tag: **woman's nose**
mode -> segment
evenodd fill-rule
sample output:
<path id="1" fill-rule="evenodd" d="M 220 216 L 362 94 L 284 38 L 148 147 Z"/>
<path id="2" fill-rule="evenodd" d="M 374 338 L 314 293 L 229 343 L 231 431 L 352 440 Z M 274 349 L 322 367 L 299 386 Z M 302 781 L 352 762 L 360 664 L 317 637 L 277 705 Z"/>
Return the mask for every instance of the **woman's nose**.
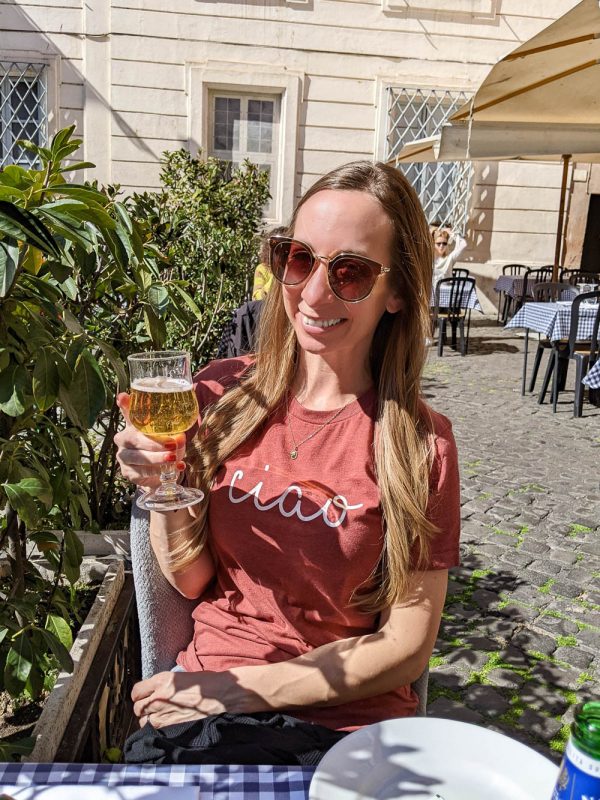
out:
<path id="1" fill-rule="evenodd" d="M 327 269 L 328 265 L 326 261 L 319 258 L 318 263 L 308 280 L 302 292 L 302 296 L 304 300 L 309 306 L 313 307 L 318 303 L 325 301 L 329 301 L 334 297 L 328 282 L 328 278 Z"/>

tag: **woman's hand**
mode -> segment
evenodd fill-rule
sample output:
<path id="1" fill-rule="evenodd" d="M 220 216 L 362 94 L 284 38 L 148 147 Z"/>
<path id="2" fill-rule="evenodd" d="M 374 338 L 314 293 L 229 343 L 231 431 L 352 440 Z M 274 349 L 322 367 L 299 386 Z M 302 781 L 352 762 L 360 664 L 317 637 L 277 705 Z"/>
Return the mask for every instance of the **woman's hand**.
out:
<path id="1" fill-rule="evenodd" d="M 161 464 L 174 463 L 181 473 L 185 468 L 185 464 L 182 460 L 185 452 L 185 434 L 178 434 L 160 439 L 147 436 L 139 432 L 131 423 L 129 419 L 130 397 L 127 393 L 120 393 L 117 397 L 117 401 L 126 422 L 126 427 L 115 435 L 114 440 L 117 447 L 117 459 L 122 475 L 130 481 L 146 490 L 154 488 L 160 485 L 160 472 Z"/>
<path id="2" fill-rule="evenodd" d="M 139 719 L 140 728 L 149 722 L 156 728 L 201 718 L 229 711 L 244 711 L 244 699 L 246 694 L 231 673 L 227 672 L 161 672 L 134 685 L 131 696 L 134 702 L 134 712 Z"/>

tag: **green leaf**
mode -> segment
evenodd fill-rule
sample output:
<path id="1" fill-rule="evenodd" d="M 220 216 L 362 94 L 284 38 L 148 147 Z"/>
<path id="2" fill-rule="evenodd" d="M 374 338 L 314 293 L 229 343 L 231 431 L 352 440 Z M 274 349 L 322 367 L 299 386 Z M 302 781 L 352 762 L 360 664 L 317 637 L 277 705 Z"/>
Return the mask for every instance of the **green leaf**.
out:
<path id="1" fill-rule="evenodd" d="M 64 560 L 63 564 L 65 575 L 71 584 L 76 583 L 80 576 L 80 567 L 83 557 L 83 545 L 73 530 L 66 530 L 64 534 L 65 538 Z"/>
<path id="2" fill-rule="evenodd" d="M 24 209 L 20 209 L 11 203 L 0 200 L 0 230 L 9 236 L 20 240 L 60 259 L 61 255 L 60 250 L 47 227 L 30 212 Z"/>
<path id="3" fill-rule="evenodd" d="M 6 659 L 4 673 L 4 681 L 6 690 L 14 697 L 21 693 L 26 683 L 32 667 L 33 659 L 33 654 L 31 644 L 28 637 L 27 631 L 23 631 L 17 636 L 8 652 Z"/>
<path id="4" fill-rule="evenodd" d="M 36 742 L 36 737 L 25 737 L 14 741 L 10 741 L 4 740 L 0 741 L 0 761 L 7 762 L 12 760 L 12 758 L 30 754 Z"/>
<path id="5" fill-rule="evenodd" d="M 28 531 L 28 539 L 33 541 L 40 553 L 45 554 L 52 551 L 57 552 L 60 548 L 60 542 L 57 536 L 49 531 L 36 531 L 32 532 Z"/>
<path id="6" fill-rule="evenodd" d="M 22 479 L 16 484 L 3 484 L 5 490 L 9 485 L 13 491 L 20 493 L 22 492 L 32 497 L 38 498 L 45 506 L 50 507 L 52 502 L 52 492 L 48 482 L 38 477 L 27 477 Z"/>
<path id="7" fill-rule="evenodd" d="M 86 332 L 78 320 L 68 308 L 64 307 L 63 310 L 63 321 L 67 329 L 71 332 L 80 335 L 82 335 Z"/>
<path id="8" fill-rule="evenodd" d="M 182 287 L 177 284 L 172 284 L 173 288 L 177 291 L 193 314 L 198 321 L 202 322 L 203 318 L 203 315 L 200 309 L 193 299 Z"/>
<path id="9" fill-rule="evenodd" d="M 0 643 L 3 641 L 7 634 L 8 634 L 9 630 L 7 627 L 1 626 L 0 627 Z"/>
<path id="10" fill-rule="evenodd" d="M 103 377 L 97 362 L 88 350 L 83 350 L 77 359 L 69 388 L 61 387 L 59 397 L 62 404 L 73 423 L 86 430 L 92 427 L 102 409 L 106 406 L 107 400 L 106 388 Z"/>
<path id="11" fill-rule="evenodd" d="M 19 252 L 18 246 L 15 239 L 10 238 L 0 241 L 0 297 L 5 297 L 11 287 L 17 271 Z"/>
<path id="12" fill-rule="evenodd" d="M 116 349 L 107 343 L 99 339 L 94 338 L 93 340 L 95 344 L 97 344 L 109 361 L 116 374 L 118 386 L 118 391 L 126 391 L 128 384 L 128 378 L 123 361 Z"/>
<path id="13" fill-rule="evenodd" d="M 105 206 L 108 202 L 108 198 L 103 194 L 97 190 L 89 186 L 85 187 L 66 183 L 64 184 L 56 184 L 52 186 L 52 190 L 53 194 L 61 194 L 79 200 L 84 203 L 96 203 Z"/>
<path id="14" fill-rule="evenodd" d="M 51 349 L 47 347 L 43 347 L 39 352 L 34 369 L 32 385 L 34 398 L 41 411 L 44 412 L 51 407 L 57 398 L 60 384 L 59 372 L 53 357 L 53 353 Z"/>
<path id="15" fill-rule="evenodd" d="M 78 162 L 74 164 L 65 167 L 61 167 L 58 171 L 60 173 L 64 173 L 68 171 L 78 170 L 90 168 L 95 168 L 96 164 L 92 162 L 83 161 L 85 162 Z"/>
<path id="16" fill-rule="evenodd" d="M 54 633 L 53 631 L 40 629 L 39 630 L 43 637 L 45 642 L 57 660 L 64 671 L 69 673 L 73 671 L 73 661 L 68 650 L 61 641 Z"/>
<path id="17" fill-rule="evenodd" d="M 29 377 L 25 368 L 21 365 L 17 364 L 13 364 L 0 373 L 0 410 L 12 417 L 17 417 L 25 411 L 25 395 L 29 388 Z"/>
<path id="18" fill-rule="evenodd" d="M 44 687 L 44 680 L 45 676 L 43 670 L 38 664 L 34 663 L 28 677 L 25 687 L 25 693 L 29 695 L 34 700 L 38 699 L 42 694 Z"/>
<path id="19" fill-rule="evenodd" d="M 158 317 L 164 317 L 168 309 L 170 301 L 168 292 L 164 285 L 160 284 L 153 284 L 149 289 L 147 295 L 148 301 L 154 310 Z"/>
<path id="20" fill-rule="evenodd" d="M 72 632 L 66 620 L 59 615 L 50 613 L 47 617 L 45 627 L 47 630 L 54 634 L 64 647 L 68 650 L 70 650 L 73 644 L 73 637 Z"/>

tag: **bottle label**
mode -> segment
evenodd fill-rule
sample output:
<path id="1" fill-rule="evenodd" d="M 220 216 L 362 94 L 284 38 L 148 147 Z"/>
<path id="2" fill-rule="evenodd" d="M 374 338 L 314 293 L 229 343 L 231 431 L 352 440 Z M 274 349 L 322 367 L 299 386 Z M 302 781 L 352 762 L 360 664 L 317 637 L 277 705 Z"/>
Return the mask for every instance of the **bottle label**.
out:
<path id="1" fill-rule="evenodd" d="M 583 753 L 577 749 L 570 739 L 567 746 L 561 765 L 559 774 L 552 798 L 552 800 L 600 800 L 600 762 L 592 757 Z"/>

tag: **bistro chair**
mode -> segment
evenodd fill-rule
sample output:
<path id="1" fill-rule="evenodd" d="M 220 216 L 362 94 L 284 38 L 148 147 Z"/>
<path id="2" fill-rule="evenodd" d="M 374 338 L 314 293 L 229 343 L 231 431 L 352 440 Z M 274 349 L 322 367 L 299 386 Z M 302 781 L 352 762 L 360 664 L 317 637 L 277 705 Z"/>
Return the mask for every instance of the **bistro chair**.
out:
<path id="1" fill-rule="evenodd" d="M 532 288 L 533 302 L 555 302 L 561 299 L 562 294 L 565 290 L 564 283 L 548 281 L 535 284 Z M 534 360 L 533 368 L 528 388 L 530 394 L 534 389 L 544 350 L 548 350 L 552 348 L 552 342 L 547 338 L 542 339 L 541 334 L 538 334 L 538 344 Z M 528 355 L 529 333 L 529 329 L 525 329 L 524 357 L 521 390 L 521 394 L 525 395 L 526 378 Z"/>
<path id="2" fill-rule="evenodd" d="M 576 364 L 575 389 L 573 417 L 580 417 L 582 413 L 584 388 L 582 381 L 590 366 L 594 364 L 599 356 L 599 349 L 598 336 L 600 320 L 600 290 L 581 294 L 574 299 L 572 304 L 570 326 L 568 339 L 553 343 L 553 351 L 549 360 L 538 400 L 540 404 L 544 402 L 546 392 L 552 377 L 552 400 L 553 412 L 556 412 L 560 386 L 566 379 L 569 361 L 573 359 Z M 592 324 L 591 335 L 589 339 L 577 340 L 581 303 L 588 301 L 597 304 Z"/>
<path id="3" fill-rule="evenodd" d="M 560 280 L 565 283 L 568 283 L 575 286 L 579 283 L 600 284 L 600 273 L 577 269 L 562 269 L 560 276 Z"/>
<path id="4" fill-rule="evenodd" d="M 456 351 L 457 339 L 457 330 L 460 334 L 460 351 L 462 356 L 466 355 L 468 347 L 468 341 L 470 326 L 471 308 L 468 307 L 468 302 L 476 285 L 475 279 L 467 276 L 458 276 L 439 280 L 435 289 L 435 300 L 433 324 L 438 326 L 438 356 L 442 356 L 446 333 L 446 325 L 450 324 L 452 333 L 451 346 Z M 449 297 L 445 298 L 443 304 L 439 304 L 442 289 L 449 291 Z"/>
<path id="5" fill-rule="evenodd" d="M 544 267 L 535 269 L 531 268 L 527 269 L 523 276 L 523 281 L 520 294 L 514 297 L 514 312 L 518 311 L 522 306 L 526 302 L 532 298 L 532 290 L 534 285 L 544 282 L 552 281 L 552 266 L 546 266 Z"/>
<path id="6" fill-rule="evenodd" d="M 139 509 L 133 501 L 130 529 L 131 555 L 140 633 L 142 678 L 148 678 L 158 672 L 171 670 L 174 665 L 177 654 L 188 646 L 193 636 L 194 623 L 192 612 L 199 602 L 186 598 L 170 585 L 160 570 L 150 544 L 148 512 Z M 416 716 L 426 716 L 429 668 L 425 667 L 425 671 L 410 685 L 418 698 Z"/>
<path id="7" fill-rule="evenodd" d="M 468 277 L 470 276 L 470 272 L 468 269 L 464 268 L 453 268 L 452 271 L 452 277 Z"/>
<path id="8" fill-rule="evenodd" d="M 502 292 L 499 297 L 498 304 L 498 311 L 497 320 L 505 324 L 508 320 L 512 299 L 510 295 L 506 292 Z M 525 274 L 529 268 L 526 265 L 514 263 L 504 265 L 502 269 L 502 274 L 518 277 Z"/>

